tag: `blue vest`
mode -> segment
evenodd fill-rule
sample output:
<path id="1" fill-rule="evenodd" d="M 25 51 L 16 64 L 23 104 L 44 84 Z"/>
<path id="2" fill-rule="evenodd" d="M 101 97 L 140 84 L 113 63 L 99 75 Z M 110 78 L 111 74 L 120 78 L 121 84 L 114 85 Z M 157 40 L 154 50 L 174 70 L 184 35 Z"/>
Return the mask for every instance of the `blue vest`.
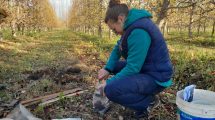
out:
<path id="1" fill-rule="evenodd" d="M 144 30 L 150 35 L 151 39 L 151 44 L 148 51 L 145 61 L 140 72 L 151 76 L 152 77 L 156 80 L 160 82 L 165 82 L 170 80 L 172 76 L 173 72 L 173 70 L 169 55 L 168 49 L 163 36 L 160 31 L 158 27 L 152 22 L 150 18 L 141 18 L 126 28 L 124 33 L 121 37 L 120 41 L 118 42 L 122 56 L 126 59 L 128 55 L 128 49 L 127 40 L 131 32 L 135 29 L 142 29 Z"/>

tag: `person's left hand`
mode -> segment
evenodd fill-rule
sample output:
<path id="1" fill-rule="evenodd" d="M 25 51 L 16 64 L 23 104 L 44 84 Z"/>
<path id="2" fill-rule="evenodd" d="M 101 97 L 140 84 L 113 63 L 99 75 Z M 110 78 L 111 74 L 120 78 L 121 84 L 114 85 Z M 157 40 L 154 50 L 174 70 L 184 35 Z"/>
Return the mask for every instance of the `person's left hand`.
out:
<path id="1" fill-rule="evenodd" d="M 99 69 L 98 75 L 98 79 L 101 80 L 106 80 L 110 74 L 107 70 L 103 69 L 101 69 L 100 71 Z"/>

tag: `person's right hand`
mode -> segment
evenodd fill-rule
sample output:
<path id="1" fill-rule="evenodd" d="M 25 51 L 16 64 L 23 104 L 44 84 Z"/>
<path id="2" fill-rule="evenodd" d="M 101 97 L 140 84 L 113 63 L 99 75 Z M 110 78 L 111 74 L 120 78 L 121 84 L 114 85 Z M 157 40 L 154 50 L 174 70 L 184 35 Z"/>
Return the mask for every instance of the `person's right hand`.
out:
<path id="1" fill-rule="evenodd" d="M 98 79 L 101 80 L 106 80 L 110 74 L 107 70 L 103 69 L 101 69 L 100 71 L 99 69 L 98 75 Z"/>

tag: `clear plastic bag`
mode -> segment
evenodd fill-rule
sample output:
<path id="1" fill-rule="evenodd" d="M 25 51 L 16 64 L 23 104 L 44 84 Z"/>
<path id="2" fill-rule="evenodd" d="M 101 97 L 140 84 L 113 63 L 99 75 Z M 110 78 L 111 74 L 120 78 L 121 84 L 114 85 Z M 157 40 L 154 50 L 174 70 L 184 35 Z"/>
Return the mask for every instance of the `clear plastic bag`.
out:
<path id="1" fill-rule="evenodd" d="M 99 113 L 99 114 L 103 116 L 108 110 L 109 108 L 109 101 L 107 97 L 106 97 L 104 93 L 104 89 L 105 85 L 99 82 L 96 87 L 95 91 L 93 95 L 93 107 L 94 111 Z"/>
<path id="2" fill-rule="evenodd" d="M 20 105 L 17 105 L 15 109 L 7 116 L 8 120 L 10 118 L 12 120 L 42 120 L 42 119 L 34 117 L 35 116 L 31 114 L 33 113 L 30 113 L 22 104 L 18 104 Z"/>

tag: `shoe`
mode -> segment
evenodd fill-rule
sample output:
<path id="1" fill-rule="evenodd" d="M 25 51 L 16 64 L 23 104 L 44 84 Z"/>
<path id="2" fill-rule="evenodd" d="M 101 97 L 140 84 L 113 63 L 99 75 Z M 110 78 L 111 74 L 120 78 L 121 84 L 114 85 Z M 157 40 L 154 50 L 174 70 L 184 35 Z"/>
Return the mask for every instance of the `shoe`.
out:
<path id="1" fill-rule="evenodd" d="M 160 104 L 160 101 L 158 96 L 155 96 L 154 100 L 151 102 L 147 109 L 148 113 L 150 113 L 153 109 L 157 108 Z"/>
<path id="2" fill-rule="evenodd" d="M 146 119 L 147 120 L 148 118 L 148 111 L 138 111 L 136 112 L 135 112 L 134 116 L 137 120 L 142 119 Z"/>
<path id="3" fill-rule="evenodd" d="M 135 112 L 135 116 L 134 116 L 137 120 L 142 119 L 147 120 L 149 116 L 149 114 L 152 110 L 156 108 L 160 105 L 160 101 L 158 96 L 155 96 L 153 101 L 149 104 L 148 108 L 144 111 L 139 111 Z"/>

